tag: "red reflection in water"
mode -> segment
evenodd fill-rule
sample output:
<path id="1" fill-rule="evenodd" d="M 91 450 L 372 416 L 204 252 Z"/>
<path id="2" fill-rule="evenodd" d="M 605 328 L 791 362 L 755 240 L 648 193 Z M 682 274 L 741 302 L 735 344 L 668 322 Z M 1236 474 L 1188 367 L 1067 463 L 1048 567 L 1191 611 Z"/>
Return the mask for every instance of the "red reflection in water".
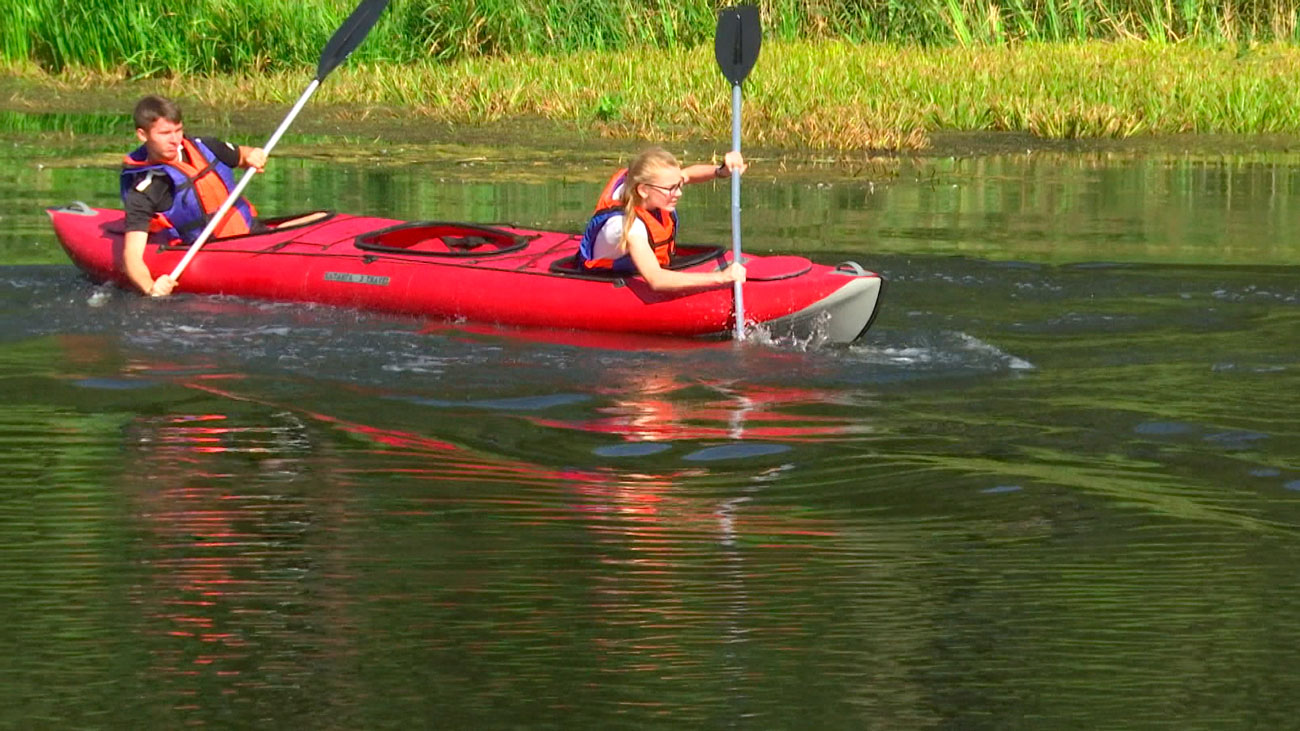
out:
<path id="1" fill-rule="evenodd" d="M 504 338 L 523 342 L 629 352 L 700 351 L 732 348 L 734 344 L 725 340 L 703 340 L 687 338 L 628 333 L 501 327 L 476 323 L 464 323 L 450 324 L 444 321 L 430 321 L 420 330 L 420 334 L 431 334 L 455 337 L 468 340 L 472 336 L 484 336 L 492 338 Z"/>
<path id="2" fill-rule="evenodd" d="M 140 538 L 133 543 L 148 579 L 131 590 L 143 613 L 142 642 L 152 655 L 150 672 L 160 697 L 172 696 L 179 724 L 201 724 L 215 715 L 214 699 L 256 691 L 277 683 L 310 680 L 312 657 L 347 654 L 346 648 L 329 645 L 329 628 L 346 603 L 337 590 L 342 579 L 332 547 L 308 542 L 308 534 L 346 521 L 346 491 L 333 502 L 329 494 L 348 480 L 332 467 L 342 464 L 328 445 L 315 444 L 302 419 L 291 411 L 240 408 L 214 409 L 207 402 L 201 411 L 136 416 L 124 429 L 127 470 L 120 484 L 132 499 Z M 196 366 L 127 360 L 116 349 L 116 342 L 102 337 L 61 337 L 67 373 L 80 369 L 93 374 L 114 373 L 129 378 L 142 375 L 151 382 L 187 386 L 206 382 L 236 381 L 238 376 L 195 375 Z M 314 491 L 309 500 L 294 492 L 304 475 Z M 320 634 L 298 630 L 308 616 Z"/>
<path id="3" fill-rule="evenodd" d="M 828 437 L 844 436 L 866 430 L 859 420 L 848 417 L 798 413 L 792 410 L 813 408 L 834 402 L 839 395 L 818 389 L 759 385 L 714 379 L 687 380 L 673 374 L 640 374 L 598 391 L 612 399 L 612 405 L 599 409 L 600 417 L 580 420 L 529 419 L 538 426 L 617 435 L 628 441 L 659 441 L 707 439 L 770 440 L 785 442 L 826 441 Z M 718 394 L 718 398 L 702 401 L 693 392 L 705 387 Z"/>
<path id="4" fill-rule="evenodd" d="M 762 661 L 744 654 L 745 643 L 756 638 L 758 630 L 801 632 L 794 619 L 785 630 L 780 630 L 780 608 L 770 606 L 772 571 L 786 571 L 792 587 L 800 585 L 804 558 L 838 540 L 839 532 L 833 522 L 760 502 L 761 487 L 727 489 L 723 496 L 702 494 L 700 483 L 654 474 L 610 474 L 607 481 L 575 486 L 593 543 L 591 553 L 604 570 L 593 573 L 585 618 L 595 627 L 587 632 L 595 665 L 608 682 L 624 684 L 670 677 L 687 677 L 701 668 L 719 668 L 719 653 L 735 658 L 731 665 L 736 673 L 760 672 L 750 664 Z M 768 575 L 764 589 L 756 592 L 750 587 L 755 572 Z"/>
<path id="5" fill-rule="evenodd" d="M 385 460 L 383 472 L 434 480 L 504 483 L 520 488 L 520 498 L 474 496 L 476 506 L 506 505 L 501 514 L 518 525 L 575 521 L 592 541 L 596 569 L 565 591 L 589 586 L 585 611 L 601 630 L 589 639 L 609 674 L 657 674 L 709 662 L 699 654 L 707 643 L 674 630 L 714 626 L 719 646 L 743 636 L 744 615 L 754 610 L 746 586 L 748 563 L 759 551 L 816 551 L 837 533 L 829 523 L 784 507 L 757 504 L 763 472 L 739 476 L 737 485 L 709 484 L 707 467 L 667 467 L 638 470 L 555 468 L 478 451 L 413 432 L 375 426 L 239 393 L 241 375 L 195 375 L 193 366 L 171 369 L 164 363 L 125 365 L 231 403 L 224 413 L 205 400 L 202 412 L 139 419 L 129 431 L 135 473 L 126 481 L 135 491 L 153 585 L 139 587 L 139 600 L 153 620 L 155 671 L 178 698 L 177 711 L 199 710 L 193 695 L 236 694 L 269 682 L 311 682 L 312 662 L 346 663 L 353 650 L 344 630 L 366 620 L 350 616 L 363 606 L 348 590 L 354 579 L 330 541 L 308 539 L 348 523 L 357 512 L 354 477 L 372 469 L 311 433 L 309 421 L 364 438 L 374 452 L 410 460 L 401 467 Z M 636 379 L 634 388 L 611 386 L 600 390 L 614 402 L 593 419 L 574 421 L 525 418 L 539 426 L 614 434 L 628 440 L 777 438 L 790 441 L 851 432 L 849 420 L 788 413 L 829 402 L 829 396 L 816 390 L 746 386 L 719 380 L 695 381 L 669 374 Z M 500 633 L 550 634 L 574 619 L 559 605 L 552 611 L 540 610 L 526 624 L 500 628 Z M 443 609 L 484 608 L 471 594 L 438 594 Z M 526 489 L 562 487 L 559 507 Z M 494 630 L 464 643 L 491 652 Z M 493 578 L 468 571 L 460 580 L 473 589 Z M 284 482 L 256 479 L 259 469 L 289 475 Z M 700 401 L 698 390 L 711 388 L 719 397 Z M 798 572 L 798 561 L 782 563 Z"/>
<path id="6" fill-rule="evenodd" d="M 309 554 L 303 542 L 305 528 L 321 519 L 303 502 L 240 482 L 248 478 L 247 459 L 271 462 L 279 469 L 305 469 L 301 423 L 289 416 L 195 413 L 140 419 L 131 430 L 141 474 L 137 514 L 151 537 L 146 543 L 154 586 L 142 587 L 140 597 L 164 643 L 150 643 L 155 653 L 154 671 L 178 699 L 204 695 L 212 682 L 223 695 L 259 685 L 266 679 L 241 680 L 274 647 L 295 643 L 285 627 L 309 600 L 302 576 L 322 556 Z M 197 719 L 205 704 L 178 702 L 173 710 Z"/>
<path id="7" fill-rule="evenodd" d="M 708 641 L 679 629 L 715 626 L 717 647 L 742 640 L 746 631 L 744 616 L 754 610 L 746 586 L 747 563 L 757 551 L 817 551 L 838 535 L 833 524 L 777 507 L 758 508 L 740 487 L 725 491 L 730 497 L 700 495 L 695 480 L 710 475 L 704 467 L 684 467 L 647 471 L 555 469 L 480 453 L 411 433 L 360 424 L 316 412 L 298 410 L 305 417 L 356 434 L 365 434 L 387 450 L 418 459 L 411 467 L 387 470 L 426 479 L 476 479 L 545 488 L 563 485 L 571 498 L 563 511 L 525 492 L 518 499 L 473 497 L 474 505 L 500 503 L 518 526 L 578 520 L 593 539 L 594 560 L 602 569 L 592 574 L 584 617 L 602 629 L 590 640 L 604 672 L 617 676 L 626 674 L 652 676 L 706 663 L 700 652 L 715 652 Z M 673 398 L 683 386 L 670 379 L 662 381 L 650 408 L 633 399 L 634 407 L 608 418 L 644 417 L 634 425 L 637 429 L 660 428 L 670 438 L 685 438 L 683 430 L 673 431 L 673 424 L 689 418 L 732 418 L 734 401 L 711 402 L 694 410 L 677 408 Z M 560 610 L 555 614 L 540 610 L 527 620 L 493 631 L 499 636 L 545 637 L 572 620 Z M 750 400 L 749 409 L 815 402 L 818 395 L 795 389 L 766 389 Z M 468 598 L 475 596 L 474 588 L 488 592 L 492 573 L 479 578 L 467 573 L 458 585 Z M 444 610 L 483 607 L 474 600 L 446 599 L 435 605 Z M 494 651 L 490 635 L 465 645 L 470 653 Z M 246 399 L 206 385 L 201 388 L 231 398 Z M 666 402 L 668 417 L 657 408 L 656 401 Z M 401 514 L 420 515 L 427 511 L 409 509 Z M 786 563 L 798 572 L 798 562 Z M 826 420 L 833 429 L 841 424 Z"/>
<path id="8" fill-rule="evenodd" d="M 309 410 L 297 409 L 297 413 L 314 421 L 327 424 L 346 432 L 363 436 L 383 447 L 386 452 L 393 451 L 409 456 L 432 457 L 436 460 L 407 468 L 386 469 L 387 473 L 425 476 L 435 478 L 454 478 L 464 481 L 480 480 L 491 481 L 513 480 L 525 484 L 553 484 L 561 482 L 601 479 L 598 475 L 572 469 L 554 469 L 527 462 L 506 459 L 493 455 L 479 453 L 449 442 L 426 437 L 407 431 L 375 427 Z M 282 405 L 243 395 L 205 383 L 186 383 L 191 388 L 234 400 L 257 403 L 278 408 L 287 408 Z"/>

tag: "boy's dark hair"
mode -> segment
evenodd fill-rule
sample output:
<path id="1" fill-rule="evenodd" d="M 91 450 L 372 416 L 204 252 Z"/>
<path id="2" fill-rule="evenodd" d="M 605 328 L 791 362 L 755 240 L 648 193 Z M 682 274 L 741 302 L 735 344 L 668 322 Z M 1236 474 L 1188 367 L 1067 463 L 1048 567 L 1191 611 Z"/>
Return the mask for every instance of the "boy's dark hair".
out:
<path id="1" fill-rule="evenodd" d="M 133 113 L 135 128 L 148 131 L 159 118 L 164 119 L 175 124 L 179 124 L 183 121 L 179 106 L 166 97 L 154 95 L 144 96 L 136 105 Z"/>

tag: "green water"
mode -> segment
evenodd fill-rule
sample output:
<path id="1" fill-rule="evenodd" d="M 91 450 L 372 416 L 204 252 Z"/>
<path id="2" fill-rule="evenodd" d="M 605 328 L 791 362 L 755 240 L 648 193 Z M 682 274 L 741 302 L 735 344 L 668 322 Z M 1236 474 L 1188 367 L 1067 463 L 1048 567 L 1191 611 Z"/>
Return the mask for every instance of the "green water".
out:
<path id="1" fill-rule="evenodd" d="M 756 173 L 745 181 L 746 247 L 863 263 L 889 280 L 883 313 L 866 340 L 844 349 L 721 345 L 663 349 L 382 317 L 336 309 L 189 296 L 163 302 L 96 291 L 63 260 L 40 209 L 75 199 L 110 206 L 116 194 L 111 137 L 73 118 L 8 132 L 0 153 L 16 175 L 0 181 L 0 638 L 9 658 L 0 671 L 0 726 L 19 728 L 751 727 L 756 728 L 1288 728 L 1295 714 L 1300 494 L 1299 252 L 1293 239 L 1296 160 L 1284 151 L 1189 155 L 1079 150 L 901 161 L 897 176 L 853 177 L 850 169 L 805 162 L 784 177 Z M 337 162 L 303 139 L 256 186 L 256 202 L 270 214 L 320 206 L 406 218 L 502 221 L 574 229 L 603 181 L 600 154 L 564 150 L 521 173 L 508 142 L 484 155 L 411 145 L 382 159 Z M 728 190 L 697 185 L 682 204 L 688 240 L 727 240 Z"/>
<path id="2" fill-rule="evenodd" d="M 1267 146 L 1251 145 L 1248 138 L 1207 138 L 1095 147 L 1054 144 L 1016 151 L 1015 138 L 966 135 L 946 144 L 932 157 L 826 159 L 786 152 L 751 151 L 754 166 L 744 186 L 745 239 L 752 251 L 955 255 L 1004 260 L 1063 263 L 1103 261 L 1256 266 L 1299 265 L 1300 153 L 1275 138 Z M 354 135 L 289 137 L 250 194 L 265 214 L 285 214 L 318 207 L 411 219 L 508 221 L 539 228 L 580 230 L 609 171 L 637 147 L 620 148 L 607 141 L 564 147 L 565 141 L 485 140 L 475 134 L 431 131 L 391 141 Z M 58 263 L 64 261 L 41 210 L 77 199 L 102 207 L 117 206 L 116 169 L 134 139 L 125 116 L 0 113 L 0 144 L 13 175 L 0 180 L 0 260 L 9 263 Z M 684 238 L 703 242 L 729 241 L 729 186 L 693 186 L 681 205 L 688 216 Z M 981 156 L 946 154 L 961 143 L 998 152 Z M 236 133 L 230 139 L 255 146 L 262 138 Z M 690 148 L 675 150 L 686 164 L 694 161 Z"/>

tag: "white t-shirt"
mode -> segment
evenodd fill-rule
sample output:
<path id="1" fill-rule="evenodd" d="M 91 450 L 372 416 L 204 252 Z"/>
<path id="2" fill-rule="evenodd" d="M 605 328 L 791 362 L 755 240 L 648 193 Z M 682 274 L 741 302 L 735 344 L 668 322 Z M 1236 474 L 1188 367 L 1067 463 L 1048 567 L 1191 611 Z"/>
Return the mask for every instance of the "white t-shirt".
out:
<path id="1" fill-rule="evenodd" d="M 592 255 L 594 259 L 616 259 L 625 255 L 627 251 L 620 251 L 619 246 L 623 230 L 625 215 L 613 215 L 604 223 L 595 236 Z M 644 222 L 637 218 L 633 218 L 631 234 L 638 233 L 648 241 L 648 231 Z"/>
<path id="2" fill-rule="evenodd" d="M 616 259 L 623 256 L 628 252 L 620 251 L 619 245 L 623 230 L 624 215 L 615 215 L 608 218 L 596 235 L 593 245 L 592 259 Z M 645 224 L 637 217 L 633 222 L 632 234 L 639 232 L 648 242 L 649 236 Z M 616 200 L 621 200 L 624 186 L 620 185 L 612 192 L 612 197 Z"/>

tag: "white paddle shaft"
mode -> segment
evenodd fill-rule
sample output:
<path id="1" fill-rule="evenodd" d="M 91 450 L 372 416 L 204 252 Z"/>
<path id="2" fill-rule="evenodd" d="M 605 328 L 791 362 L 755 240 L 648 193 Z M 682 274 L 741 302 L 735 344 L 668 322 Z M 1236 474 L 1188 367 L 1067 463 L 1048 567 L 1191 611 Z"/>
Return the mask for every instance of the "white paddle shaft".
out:
<path id="1" fill-rule="evenodd" d="M 173 279 L 178 280 L 181 274 L 236 202 L 242 192 L 251 181 L 256 171 L 250 168 L 246 170 L 238 183 L 204 228 L 182 259 L 170 274 Z M 263 148 L 268 157 L 272 150 L 320 84 L 320 79 L 314 79 L 309 85 Z"/>
<path id="2" fill-rule="evenodd" d="M 731 205 L 733 262 L 741 263 L 740 193 L 740 171 L 733 171 L 731 178 Z M 741 86 L 733 83 L 732 104 L 732 149 L 738 152 L 741 148 Z M 734 336 L 737 341 L 743 340 L 745 319 L 742 283 L 738 281 L 733 283 L 734 303 Z"/>

